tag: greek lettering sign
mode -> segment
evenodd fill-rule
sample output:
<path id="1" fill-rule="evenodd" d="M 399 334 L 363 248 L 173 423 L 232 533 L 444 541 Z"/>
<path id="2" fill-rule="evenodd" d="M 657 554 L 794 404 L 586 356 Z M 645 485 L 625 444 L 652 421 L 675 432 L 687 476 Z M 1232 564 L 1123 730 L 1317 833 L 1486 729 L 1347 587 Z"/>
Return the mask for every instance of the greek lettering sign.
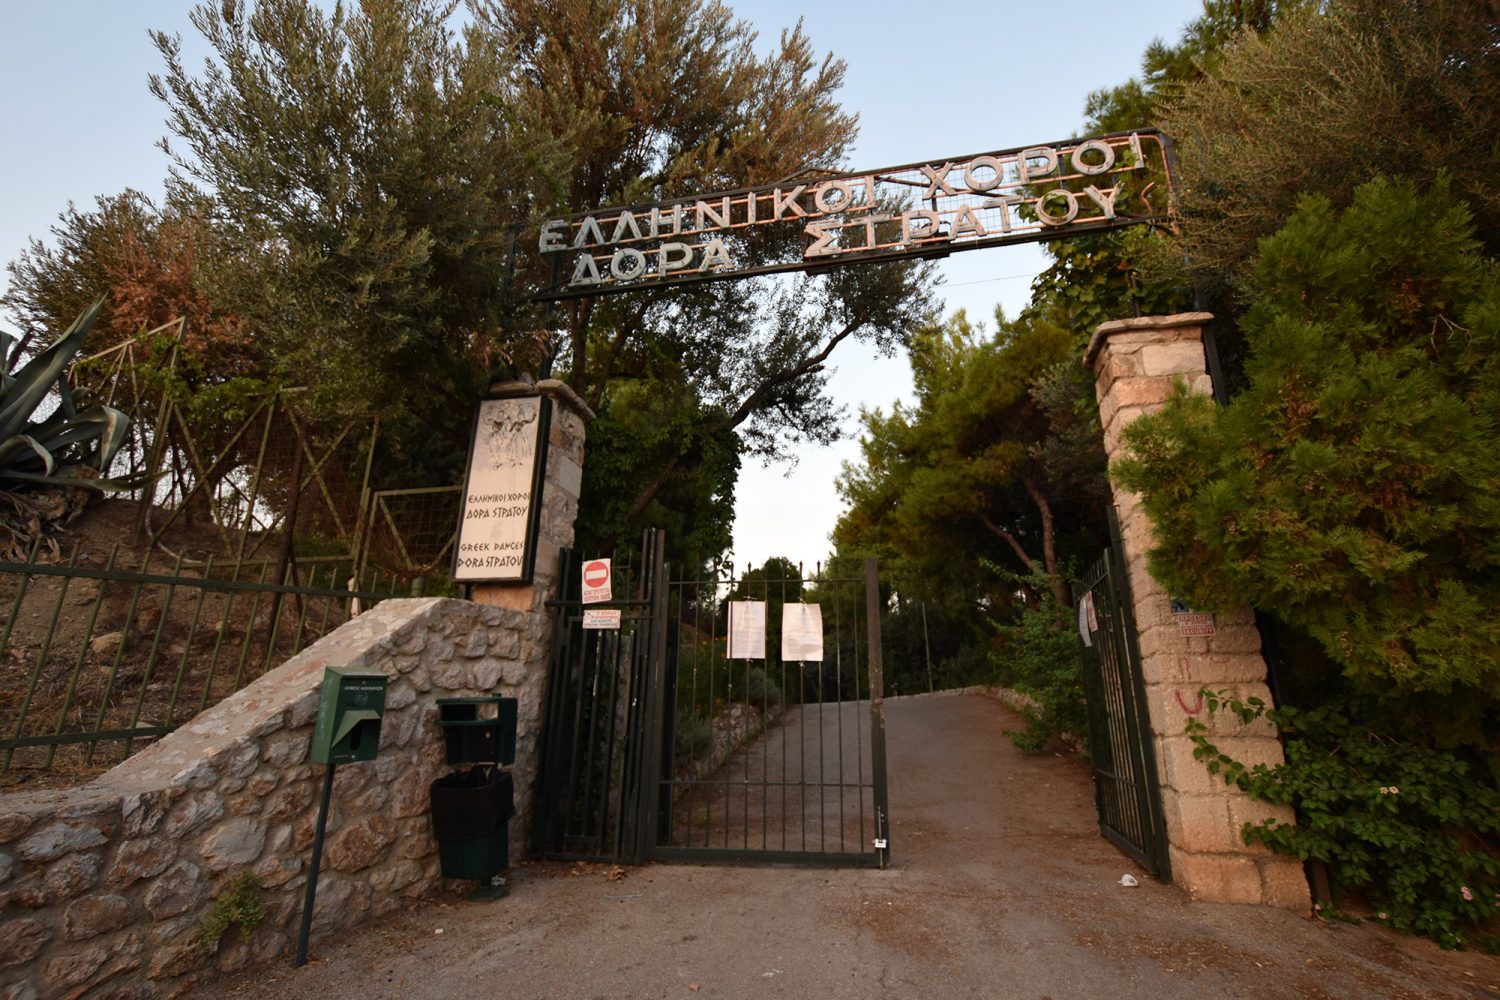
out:
<path id="1" fill-rule="evenodd" d="M 542 471 L 545 467 L 546 435 L 550 414 L 548 401 L 539 395 L 485 400 L 480 403 L 471 440 L 453 578 L 460 582 L 493 581 L 524 582 L 530 579 L 534 565 Z"/>
<path id="2" fill-rule="evenodd" d="M 654 205 L 609 208 L 543 222 L 528 241 L 549 266 L 551 276 L 531 299 L 540 301 L 860 262 L 940 256 L 963 250 L 1073 236 L 1088 231 L 1167 219 L 1173 182 L 1169 141 L 1156 130 L 1143 130 L 854 173 L 820 173 L 765 186 L 673 200 Z"/>

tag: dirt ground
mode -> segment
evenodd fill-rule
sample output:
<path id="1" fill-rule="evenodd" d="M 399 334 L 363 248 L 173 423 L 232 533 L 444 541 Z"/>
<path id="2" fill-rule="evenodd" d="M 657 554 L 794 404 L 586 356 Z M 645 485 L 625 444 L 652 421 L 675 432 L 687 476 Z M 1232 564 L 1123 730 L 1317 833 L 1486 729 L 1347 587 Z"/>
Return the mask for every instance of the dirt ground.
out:
<path id="1" fill-rule="evenodd" d="M 252 594 L 116 582 L 104 584 L 94 579 L 0 573 L 0 727 L 6 737 L 36 737 L 53 734 L 177 724 L 232 693 L 237 687 L 336 626 L 346 618 L 342 601 L 308 597 L 281 618 L 276 649 L 265 650 L 272 614 L 272 600 Z M 136 532 L 141 506 L 126 499 L 93 503 L 54 538 L 59 551 L 41 550 L 37 561 L 44 565 L 74 565 L 92 571 L 110 569 L 154 574 L 202 576 L 201 561 L 213 556 L 220 568 L 212 575 L 226 578 L 225 559 L 232 561 L 237 536 L 206 523 L 167 522 L 169 512 L 154 511 L 154 524 L 167 530 L 154 550 Z M 64 746 L 52 756 L 42 746 L 18 749 L 0 771 L 0 789 L 63 787 L 82 783 L 122 760 L 126 749 L 122 741 L 105 741 L 92 754 L 87 743 Z M 270 562 L 245 569 L 240 579 L 259 580 L 273 573 L 276 537 L 251 537 L 246 557 Z M 301 583 L 325 586 L 332 582 L 331 568 L 303 572 Z"/>
<path id="2" fill-rule="evenodd" d="M 968 693 L 888 700 L 893 866 L 889 870 L 651 866 L 629 870 L 536 863 L 517 866 L 504 900 L 472 904 L 455 894 L 339 935 L 313 939 L 313 962 L 299 970 L 284 959 L 199 991 L 199 996 L 320 1000 L 332 997 L 679 998 L 847 997 L 1197 1000 L 1204 997 L 1348 999 L 1500 998 L 1500 959 L 1451 953 L 1375 926 L 1328 923 L 1269 908 L 1193 903 L 1178 889 L 1148 878 L 1097 833 L 1089 773 L 1073 758 L 1018 753 L 1003 733 L 1021 723 L 1009 710 L 981 694 Z M 1118 884 L 1125 872 L 1141 879 L 1134 889 Z"/>

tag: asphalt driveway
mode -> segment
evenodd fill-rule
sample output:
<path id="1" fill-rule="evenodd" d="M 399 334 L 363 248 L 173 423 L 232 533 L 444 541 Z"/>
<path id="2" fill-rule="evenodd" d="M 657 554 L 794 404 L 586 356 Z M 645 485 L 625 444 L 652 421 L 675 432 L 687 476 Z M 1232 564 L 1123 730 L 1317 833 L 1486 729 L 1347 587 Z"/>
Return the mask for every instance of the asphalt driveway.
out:
<path id="1" fill-rule="evenodd" d="M 314 938 L 312 963 L 298 970 L 286 959 L 205 988 L 198 996 L 319 1000 L 335 997 L 492 998 L 872 998 L 980 997 L 1041 999 L 1194 1000 L 1201 998 L 1500 998 L 1500 960 L 1472 954 L 1454 955 L 1376 927 L 1326 923 L 1267 908 L 1194 903 L 1178 890 L 1148 878 L 1097 833 L 1088 771 L 1073 758 L 1020 754 L 1003 734 L 1020 720 L 984 694 L 964 693 L 888 700 L 893 868 L 884 871 L 651 865 L 637 870 L 537 862 L 516 867 L 508 899 L 475 904 L 453 895 L 357 928 L 345 938 Z M 1129 871 L 1142 885 L 1124 889 L 1118 881 Z"/>

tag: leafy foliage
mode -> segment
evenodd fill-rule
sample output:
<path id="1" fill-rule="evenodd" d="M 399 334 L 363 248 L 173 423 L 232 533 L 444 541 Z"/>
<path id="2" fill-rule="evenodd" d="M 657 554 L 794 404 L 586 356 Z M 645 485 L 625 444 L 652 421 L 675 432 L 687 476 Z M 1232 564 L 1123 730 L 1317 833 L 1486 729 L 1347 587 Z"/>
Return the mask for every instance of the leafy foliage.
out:
<path id="1" fill-rule="evenodd" d="M 256 894 L 262 887 L 261 879 L 249 870 L 237 873 L 218 894 L 208 917 L 198 925 L 197 932 L 200 943 L 205 953 L 210 955 L 216 950 L 223 935 L 231 927 L 237 927 L 241 940 L 247 940 L 268 914 Z"/>
<path id="2" fill-rule="evenodd" d="M 555 150 L 543 136 L 521 133 L 515 120 L 510 62 L 471 27 L 460 35 L 448 24 L 452 5 L 432 0 L 337 5 L 330 12 L 307 0 L 261 0 L 252 4 L 201 4 L 190 15 L 214 55 L 197 76 L 183 63 L 179 39 L 155 32 L 167 71 L 151 79 L 152 92 L 166 104 L 177 183 L 211 201 L 216 222 L 199 268 L 201 286 L 217 305 L 252 328 L 285 384 L 311 384 L 322 413 L 416 413 L 425 418 L 429 434 L 462 443 L 470 416 L 466 406 L 432 406 L 432 399 L 474 400 L 502 360 L 525 350 L 527 340 L 504 331 L 505 222 L 520 222 L 531 209 L 527 182 Z"/>
<path id="3" fill-rule="evenodd" d="M 1467 212 L 1442 183 L 1423 193 L 1410 184 L 1379 181 L 1363 186 L 1342 216 L 1324 198 L 1306 198 L 1282 232 L 1264 242 L 1254 278 L 1255 299 L 1242 324 L 1254 352 L 1247 367 L 1250 387 L 1223 410 L 1181 391 L 1159 414 L 1135 421 L 1125 433 L 1131 456 L 1114 469 L 1121 484 L 1143 494 L 1159 540 L 1150 569 L 1173 592 L 1204 608 L 1248 602 L 1308 631 L 1352 677 L 1409 692 L 1457 693 L 1456 703 L 1493 705 L 1500 679 L 1500 513 L 1500 457 L 1492 447 L 1500 402 L 1500 273 L 1478 253 Z"/>
<path id="4" fill-rule="evenodd" d="M 127 437 L 129 420 L 121 411 L 98 403 L 79 411 L 66 378 L 66 370 L 102 309 L 102 301 L 95 301 L 63 335 L 13 373 L 0 372 L 0 481 L 108 486 L 109 480 L 94 478 L 107 472 L 110 462 Z M 58 397 L 57 405 L 47 416 L 37 417 L 37 410 L 55 392 Z M 12 344 L 9 336 L 0 334 L 0 355 L 9 356 Z M 86 464 L 92 471 L 82 473 Z"/>
<path id="5" fill-rule="evenodd" d="M 1098 512 L 1103 493 L 1102 454 L 1096 435 L 1073 436 L 1074 427 L 1092 416 L 1092 407 L 1079 407 L 1075 339 L 1062 327 L 1032 318 L 1011 322 L 997 315 L 999 330 L 990 340 L 961 313 L 942 326 L 926 326 L 914 338 L 911 354 L 918 395 L 917 406 L 864 413 L 863 464 L 846 466 L 838 489 L 851 506 L 834 531 L 841 548 L 890 553 L 895 558 L 897 587 L 919 600 L 953 593 L 957 566 L 968 575 L 974 595 L 984 595 L 990 607 L 1006 598 L 976 557 L 981 556 L 1041 578 L 1060 605 L 1067 603 L 1056 524 L 1072 524 L 1086 511 Z M 1065 459 L 1058 448 L 1062 435 L 1081 449 Z"/>
<path id="6" fill-rule="evenodd" d="M 705 546 L 727 536 L 732 502 L 729 443 L 737 438 L 739 455 L 781 460 L 798 440 L 828 442 L 838 435 L 840 413 L 826 396 L 827 362 L 837 345 L 852 338 L 891 354 L 929 313 L 927 270 L 919 265 L 884 265 L 788 279 L 747 280 L 602 298 L 559 309 L 552 321 L 563 326 L 554 343 L 558 372 L 600 413 L 617 413 L 622 421 L 595 424 L 589 439 L 610 453 L 610 479 L 584 473 L 616 494 L 608 508 L 584 510 L 580 532 L 608 541 L 626 542 L 644 525 L 673 517 L 666 508 L 692 498 L 694 544 L 684 551 L 669 534 L 673 560 L 690 562 L 720 553 Z M 767 54 L 756 54 L 753 29 L 718 2 L 679 0 L 603 7 L 588 0 L 479 0 L 471 5 L 482 32 L 516 57 L 517 112 L 527 131 L 548 137 L 568 152 L 568 167 L 540 190 L 556 212 L 638 203 L 772 182 L 806 170 L 838 167 L 856 132 L 856 120 L 836 101 L 845 65 L 831 55 L 818 58 L 801 27 L 784 33 Z M 648 445 L 613 437 L 659 396 L 677 433 L 652 436 Z M 735 240 L 736 259 L 747 265 L 766 259 L 779 248 L 753 232 Z"/>
<path id="7" fill-rule="evenodd" d="M 1286 739 L 1286 764 L 1248 767 L 1221 751 L 1209 740 L 1205 723 L 1190 718 L 1187 729 L 1195 745 L 1194 755 L 1213 773 L 1259 800 L 1295 807 L 1297 823 L 1244 824 L 1245 843 L 1260 844 L 1280 853 L 1327 863 L 1337 891 L 1361 891 L 1381 923 L 1432 938 L 1446 948 L 1464 947 L 1471 931 L 1493 928 L 1500 902 L 1500 794 L 1483 770 L 1454 753 L 1435 750 L 1405 735 L 1378 732 L 1353 720 L 1338 703 L 1306 711 L 1291 708 L 1269 709 L 1260 699 L 1238 700 L 1205 689 L 1205 703 L 1211 712 L 1228 711 L 1247 724 L 1265 716 L 1276 724 Z"/>
<path id="8" fill-rule="evenodd" d="M 1405 176 L 1425 186 L 1449 172 L 1455 191 L 1472 206 L 1485 244 L 1493 248 L 1500 237 L 1500 196 L 1492 182 L 1495 163 L 1493 137 L 1500 129 L 1500 60 L 1493 58 L 1500 27 L 1493 4 L 1464 0 L 1339 0 L 1329 3 L 1280 5 L 1271 31 L 1235 35 L 1201 78 L 1167 96 L 1164 126 L 1177 138 L 1182 161 L 1184 222 L 1178 249 L 1211 282 L 1234 281 L 1255 257 L 1257 241 L 1279 229 L 1302 194 L 1319 194 L 1340 208 L 1348 205 L 1355 187 L 1378 176 Z"/>
<path id="9" fill-rule="evenodd" d="M 1076 630 L 1073 626 L 1072 609 L 1046 597 L 1037 607 L 1022 607 L 1014 624 L 997 624 L 1000 647 L 993 655 L 999 682 L 1029 696 L 1034 704 L 1021 708 L 1026 729 L 1008 734 L 1018 748 L 1028 751 L 1039 751 L 1062 732 L 1087 743 L 1088 721 Z M 1038 590 L 1045 581 L 1035 581 Z"/>

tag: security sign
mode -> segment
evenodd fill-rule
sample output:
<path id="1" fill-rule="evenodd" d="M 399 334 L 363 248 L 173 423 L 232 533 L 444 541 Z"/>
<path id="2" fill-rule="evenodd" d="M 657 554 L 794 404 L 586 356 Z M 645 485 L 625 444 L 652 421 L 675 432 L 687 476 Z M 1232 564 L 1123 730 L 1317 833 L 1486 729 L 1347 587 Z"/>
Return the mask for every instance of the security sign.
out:
<path id="1" fill-rule="evenodd" d="M 612 600 L 611 575 L 611 560 L 606 558 L 585 561 L 582 567 L 582 604 L 606 602 Z"/>

